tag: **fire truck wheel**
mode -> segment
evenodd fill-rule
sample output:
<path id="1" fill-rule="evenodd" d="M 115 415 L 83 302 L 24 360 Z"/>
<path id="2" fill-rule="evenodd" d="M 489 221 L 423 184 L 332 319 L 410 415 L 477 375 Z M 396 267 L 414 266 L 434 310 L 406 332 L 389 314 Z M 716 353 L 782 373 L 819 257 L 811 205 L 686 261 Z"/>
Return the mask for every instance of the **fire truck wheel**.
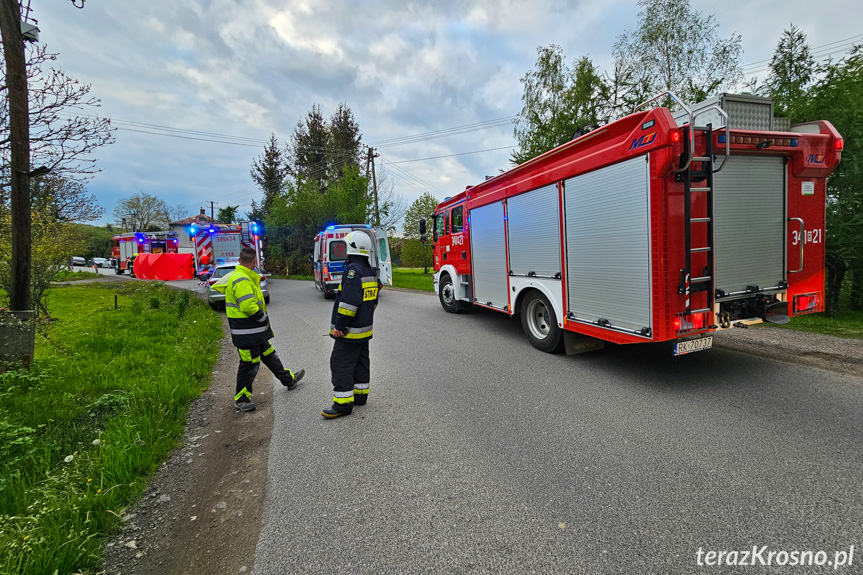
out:
<path id="1" fill-rule="evenodd" d="M 449 313 L 458 313 L 460 310 L 458 305 L 458 301 L 453 283 L 449 275 L 442 275 L 439 291 L 439 298 L 443 309 Z"/>
<path id="2" fill-rule="evenodd" d="M 552 353 L 559 351 L 563 342 L 562 331 L 558 324 L 552 307 L 549 301 L 541 292 L 532 290 L 524 297 L 521 309 L 521 320 L 524 333 L 534 347 L 542 351 Z"/>

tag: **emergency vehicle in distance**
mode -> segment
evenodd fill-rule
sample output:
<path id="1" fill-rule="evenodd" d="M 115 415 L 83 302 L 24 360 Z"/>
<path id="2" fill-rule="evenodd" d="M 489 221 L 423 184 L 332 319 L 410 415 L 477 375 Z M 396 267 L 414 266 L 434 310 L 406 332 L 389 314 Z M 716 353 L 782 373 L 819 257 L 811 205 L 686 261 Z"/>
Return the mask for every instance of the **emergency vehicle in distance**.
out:
<path id="1" fill-rule="evenodd" d="M 827 120 L 794 125 L 774 116 L 770 99 L 724 94 L 689 108 L 668 92 L 639 105 L 632 114 L 589 132 L 442 202 L 433 213 L 434 287 L 444 310 L 454 313 L 476 306 L 520 316 L 524 331 L 533 346 L 548 353 L 565 347 L 567 354 L 600 349 L 605 343 L 673 342 L 673 354 L 680 355 L 713 347 L 712 331 L 762 322 L 787 323 L 789 317 L 824 310 L 826 179 L 839 162 L 844 140 Z M 676 116 L 667 107 L 642 108 L 664 97 L 675 101 L 682 109 Z"/>
<path id="2" fill-rule="evenodd" d="M 392 267 L 387 234 L 384 228 L 376 228 L 369 224 L 341 224 L 328 226 L 316 235 L 314 241 L 314 251 L 311 257 L 314 269 L 314 281 L 315 287 L 323 292 L 325 298 L 329 299 L 334 297 L 340 283 L 345 268 L 347 256 L 347 247 L 343 239 L 351 231 L 358 230 L 368 234 L 371 240 L 372 252 L 369 257 L 370 264 L 378 275 L 380 285 L 392 285 Z"/>
<path id="3" fill-rule="evenodd" d="M 157 254 L 162 253 L 178 253 L 178 240 L 175 232 L 132 232 L 117 235 L 112 237 L 111 260 L 111 265 L 117 275 L 122 275 L 127 269 L 133 276 L 133 257 L 143 253 Z"/>
<path id="4" fill-rule="evenodd" d="M 248 221 L 235 224 L 212 224 L 201 226 L 194 224 L 189 225 L 186 230 L 192 243 L 189 247 L 181 248 L 181 253 L 193 253 L 195 261 L 196 276 L 226 262 L 237 260 L 243 247 L 250 247 L 256 250 L 260 269 L 263 269 L 262 245 L 263 225 L 256 221 Z"/>

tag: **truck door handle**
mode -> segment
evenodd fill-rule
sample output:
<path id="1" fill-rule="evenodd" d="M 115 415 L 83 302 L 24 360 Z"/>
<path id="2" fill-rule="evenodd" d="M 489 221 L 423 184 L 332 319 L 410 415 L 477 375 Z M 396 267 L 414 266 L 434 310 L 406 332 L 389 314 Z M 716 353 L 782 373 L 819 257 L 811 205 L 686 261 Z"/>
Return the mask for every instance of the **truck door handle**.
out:
<path id="1" fill-rule="evenodd" d="M 799 222 L 800 228 L 800 234 L 799 238 L 800 246 L 799 261 L 799 265 L 798 269 L 794 270 L 788 270 L 788 273 L 795 273 L 799 272 L 803 270 L 804 251 L 805 233 L 805 223 L 803 219 L 799 218 L 788 218 L 787 222 L 788 221 L 795 221 Z"/>
<path id="2" fill-rule="evenodd" d="M 462 251 L 461 256 L 462 254 L 462 259 L 466 261 L 466 251 Z"/>

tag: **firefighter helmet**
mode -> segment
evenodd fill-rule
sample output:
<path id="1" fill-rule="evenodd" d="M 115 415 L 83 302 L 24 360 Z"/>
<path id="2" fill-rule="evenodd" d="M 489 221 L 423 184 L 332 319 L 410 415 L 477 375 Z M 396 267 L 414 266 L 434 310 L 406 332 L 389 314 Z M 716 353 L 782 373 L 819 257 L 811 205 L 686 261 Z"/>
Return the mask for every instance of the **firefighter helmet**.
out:
<path id="1" fill-rule="evenodd" d="M 357 255 L 365 257 L 369 257 L 371 246 L 371 241 L 369 237 L 366 233 L 359 231 L 354 231 L 347 234 L 344 239 L 347 246 L 346 255 Z"/>

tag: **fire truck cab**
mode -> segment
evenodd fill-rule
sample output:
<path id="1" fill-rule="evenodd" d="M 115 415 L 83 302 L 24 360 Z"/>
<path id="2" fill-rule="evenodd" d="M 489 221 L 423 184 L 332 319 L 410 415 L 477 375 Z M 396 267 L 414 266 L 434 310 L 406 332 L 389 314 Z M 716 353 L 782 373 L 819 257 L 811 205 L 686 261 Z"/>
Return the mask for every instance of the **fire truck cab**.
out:
<path id="1" fill-rule="evenodd" d="M 632 114 L 581 136 L 442 202 L 435 210 L 432 223 L 434 247 L 434 286 L 444 310 L 454 313 L 477 306 L 521 317 L 524 332 L 534 347 L 551 352 L 565 347 L 568 354 L 600 348 L 605 343 L 671 342 L 675 356 L 711 348 L 713 331 L 765 321 L 784 324 L 792 316 L 824 310 L 826 179 L 839 162 L 844 142 L 830 122 L 820 121 L 791 126 L 774 117 L 770 99 L 725 94 L 689 108 L 668 92 L 640 105 Z M 668 107 L 642 108 L 662 97 L 676 102 L 680 109 L 675 115 Z"/>
<path id="2" fill-rule="evenodd" d="M 116 275 L 122 275 L 127 269 L 133 276 L 134 258 L 141 253 L 178 253 L 178 240 L 175 232 L 133 232 L 112 236 L 111 263 Z"/>
<path id="3" fill-rule="evenodd" d="M 347 246 L 342 238 L 352 231 L 358 230 L 369 235 L 371 239 L 372 251 L 370 255 L 370 263 L 377 273 L 381 285 L 392 285 L 392 266 L 387 235 L 385 228 L 375 228 L 370 224 L 343 224 L 341 225 L 331 225 L 316 235 L 314 242 L 314 251 L 312 257 L 315 287 L 323 292 L 325 298 L 329 299 L 334 297 L 340 283 L 345 268 L 347 256 L 346 252 Z"/>

